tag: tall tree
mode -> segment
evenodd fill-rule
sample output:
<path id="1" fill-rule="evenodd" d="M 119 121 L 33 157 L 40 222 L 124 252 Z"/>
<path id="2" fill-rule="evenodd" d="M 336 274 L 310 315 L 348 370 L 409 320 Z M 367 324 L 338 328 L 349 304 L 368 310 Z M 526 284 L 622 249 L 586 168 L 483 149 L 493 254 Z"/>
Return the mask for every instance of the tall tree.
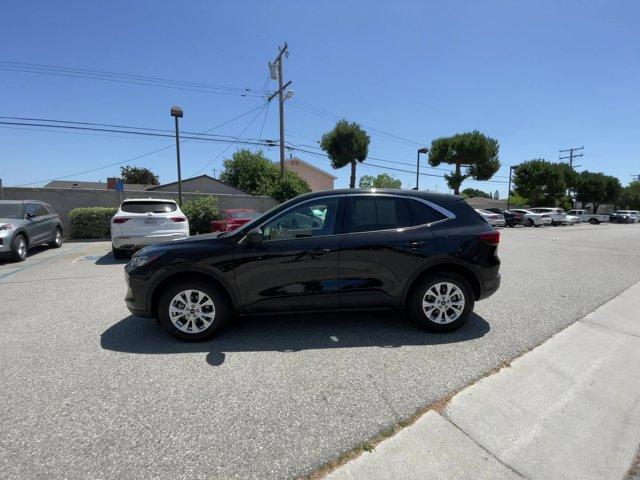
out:
<path id="1" fill-rule="evenodd" d="M 360 178 L 359 183 L 359 188 L 370 188 L 393 189 L 399 189 L 402 185 L 401 180 L 392 177 L 386 173 L 382 173 L 375 177 L 370 175 L 365 175 Z"/>
<path id="2" fill-rule="evenodd" d="M 144 167 L 126 166 L 121 166 L 121 177 L 124 183 L 131 184 L 159 185 L 159 177 L 150 170 Z"/>
<path id="3" fill-rule="evenodd" d="M 621 188 L 620 182 L 617 178 L 609 176 L 599 172 L 594 172 L 584 171 L 579 174 L 579 179 L 576 188 L 576 199 L 584 204 L 589 202 L 593 207 L 593 214 L 597 213 L 600 204 L 606 202 L 615 202 L 620 192 Z"/>
<path id="4" fill-rule="evenodd" d="M 333 169 L 341 168 L 349 164 L 351 165 L 350 188 L 355 188 L 356 176 L 356 166 L 357 162 L 362 162 L 367 158 L 370 139 L 368 135 L 357 123 L 348 121 L 344 119 L 337 122 L 333 130 L 323 134 L 320 144 L 322 149 L 326 152 L 330 159 Z"/>
<path id="5" fill-rule="evenodd" d="M 475 131 L 457 134 L 453 136 L 433 139 L 429 153 L 429 163 L 432 167 L 436 167 L 443 163 L 455 166 L 455 171 L 450 174 L 445 174 L 446 181 L 455 194 L 459 194 L 461 185 L 468 177 L 477 180 L 488 180 L 500 169 L 500 163 L 498 158 L 499 146 L 498 141 L 475 130 Z"/>
<path id="6" fill-rule="evenodd" d="M 490 198 L 491 196 L 490 194 L 481 190 L 473 188 L 466 188 L 460 192 L 462 195 L 468 198 L 478 197 L 485 198 Z"/>
<path id="7" fill-rule="evenodd" d="M 640 210 L 640 181 L 633 181 L 626 187 L 622 189 L 620 197 L 620 204 L 625 208 L 637 210 Z"/>
<path id="8" fill-rule="evenodd" d="M 567 187 L 564 178 L 564 167 L 558 167 L 559 164 L 554 164 L 543 159 L 535 159 L 522 163 L 516 168 L 514 178 L 515 192 L 522 197 L 528 198 L 531 205 L 534 206 L 544 205 L 555 206 L 565 193 Z"/>

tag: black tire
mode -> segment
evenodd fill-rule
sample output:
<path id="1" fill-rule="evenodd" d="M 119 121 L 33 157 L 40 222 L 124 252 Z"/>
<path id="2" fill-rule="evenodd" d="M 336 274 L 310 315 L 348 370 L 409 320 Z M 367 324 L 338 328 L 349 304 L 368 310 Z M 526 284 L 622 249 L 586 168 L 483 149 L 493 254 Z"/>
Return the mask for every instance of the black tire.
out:
<path id="1" fill-rule="evenodd" d="M 407 312 L 411 320 L 419 326 L 425 329 L 435 332 L 449 332 L 459 328 L 468 321 L 469 317 L 473 310 L 475 302 L 473 291 L 468 281 L 458 274 L 450 272 L 441 272 L 432 274 L 425 278 L 415 285 L 407 299 Z M 423 299 L 428 298 L 427 293 L 430 289 L 439 283 L 446 283 L 454 284 L 464 297 L 464 307 L 458 318 L 449 323 L 438 323 L 427 315 L 423 307 Z M 453 306 L 447 310 L 449 311 L 453 310 Z M 436 299 L 435 295 L 431 295 L 432 298 Z"/>
<path id="2" fill-rule="evenodd" d="M 200 341 L 211 337 L 228 323 L 231 317 L 231 308 L 226 296 L 217 288 L 207 283 L 200 281 L 191 281 L 189 282 L 182 282 L 169 285 L 161 294 L 158 304 L 158 319 L 165 330 L 172 335 L 182 340 L 193 341 Z M 169 313 L 169 309 L 174 298 L 186 290 L 193 290 L 205 295 L 211 300 L 215 309 L 213 320 L 209 326 L 200 331 L 193 333 L 179 329 L 172 321 Z M 179 324 L 182 320 L 184 326 L 191 326 L 190 322 L 194 322 L 197 328 L 201 328 L 205 325 L 201 318 L 190 320 L 183 316 L 178 321 Z M 192 297 L 191 301 L 197 300 L 203 296 Z"/>
<path id="3" fill-rule="evenodd" d="M 598 219 L 592 218 L 590 220 L 589 218 L 589 223 L 593 225 L 598 225 L 600 223 Z"/>
<path id="4" fill-rule="evenodd" d="M 26 238 L 23 234 L 18 234 L 14 239 L 12 244 L 11 257 L 16 261 L 20 262 L 26 260 L 28 253 L 28 242 Z"/>
<path id="5" fill-rule="evenodd" d="M 122 249 L 118 249 L 118 248 L 112 246 L 112 253 L 114 258 L 117 259 L 124 259 L 128 258 L 129 255 L 127 251 Z"/>
<path id="6" fill-rule="evenodd" d="M 533 219 L 529 218 L 525 220 L 525 226 L 532 227 L 535 225 Z"/>
<path id="7" fill-rule="evenodd" d="M 48 244 L 52 248 L 59 248 L 63 245 L 62 230 L 58 227 L 56 227 L 56 228 L 53 235 L 53 241 Z"/>

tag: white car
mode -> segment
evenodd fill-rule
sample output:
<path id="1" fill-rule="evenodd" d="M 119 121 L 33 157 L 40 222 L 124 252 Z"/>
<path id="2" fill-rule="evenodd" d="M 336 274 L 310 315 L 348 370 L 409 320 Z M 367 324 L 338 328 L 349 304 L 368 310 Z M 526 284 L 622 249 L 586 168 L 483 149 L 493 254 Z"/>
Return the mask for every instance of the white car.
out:
<path id="1" fill-rule="evenodd" d="M 500 226 L 502 227 L 506 226 L 506 221 L 503 215 L 481 209 L 475 209 L 483 218 L 489 224 L 494 227 Z"/>
<path id="2" fill-rule="evenodd" d="M 639 212 L 634 210 L 618 210 L 613 213 L 619 215 L 625 215 L 629 217 L 630 219 L 630 223 L 636 223 L 640 222 L 640 219 Z"/>
<path id="3" fill-rule="evenodd" d="M 141 198 L 139 199 L 125 199 L 120 206 L 116 214 L 111 220 L 111 237 L 113 254 L 115 258 L 124 258 L 132 251 L 143 246 L 187 238 L 189 234 L 189 225 L 188 220 L 175 201 L 166 199 Z"/>
<path id="4" fill-rule="evenodd" d="M 544 214 L 550 215 L 552 221 L 552 225 L 567 225 L 568 223 L 567 216 L 563 209 L 559 208 L 549 207 L 538 207 L 534 208 L 530 208 L 529 210 L 535 213 Z"/>
<path id="5" fill-rule="evenodd" d="M 581 217 L 567 214 L 566 217 L 569 225 L 572 225 L 582 223 Z"/>
<path id="6" fill-rule="evenodd" d="M 512 209 L 509 211 L 520 213 L 524 218 L 524 222 L 525 226 L 533 227 L 532 226 L 538 227 L 543 225 L 547 225 L 547 226 L 552 224 L 552 220 L 550 214 L 544 214 L 538 213 L 525 209 Z"/>

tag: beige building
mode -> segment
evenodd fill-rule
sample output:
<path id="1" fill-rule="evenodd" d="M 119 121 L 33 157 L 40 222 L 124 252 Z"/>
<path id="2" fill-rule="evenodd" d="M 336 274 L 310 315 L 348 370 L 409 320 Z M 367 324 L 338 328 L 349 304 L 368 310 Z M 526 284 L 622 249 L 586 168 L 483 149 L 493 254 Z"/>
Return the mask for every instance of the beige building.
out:
<path id="1" fill-rule="evenodd" d="M 329 190 L 334 189 L 334 181 L 338 178 L 298 158 L 292 158 L 285 161 L 285 168 L 297 174 L 308 183 L 313 192 Z"/>

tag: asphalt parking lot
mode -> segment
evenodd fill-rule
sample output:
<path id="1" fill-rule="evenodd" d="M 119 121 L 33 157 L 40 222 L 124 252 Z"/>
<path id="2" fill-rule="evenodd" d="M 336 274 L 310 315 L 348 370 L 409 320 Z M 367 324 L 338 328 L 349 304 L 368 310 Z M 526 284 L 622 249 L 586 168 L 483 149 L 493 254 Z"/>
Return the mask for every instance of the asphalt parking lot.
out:
<path id="1" fill-rule="evenodd" d="M 640 280 L 640 225 L 581 225 L 566 227 L 504 229 L 499 253 L 502 259 L 502 287 L 496 295 L 476 305 L 476 315 L 461 331 L 437 336 L 418 330 L 394 312 L 239 318 L 215 339 L 197 344 L 182 343 L 168 336 L 152 321 L 130 315 L 124 304 L 123 262 L 111 258 L 109 242 L 69 243 L 56 250 L 40 249 L 21 264 L 0 262 L 0 295 L 2 331 L 0 338 L 0 388 L 3 396 L 0 429 L 0 471 L 3 478 L 252 478 L 291 478 L 308 472 L 346 451 L 541 342 Z"/>

